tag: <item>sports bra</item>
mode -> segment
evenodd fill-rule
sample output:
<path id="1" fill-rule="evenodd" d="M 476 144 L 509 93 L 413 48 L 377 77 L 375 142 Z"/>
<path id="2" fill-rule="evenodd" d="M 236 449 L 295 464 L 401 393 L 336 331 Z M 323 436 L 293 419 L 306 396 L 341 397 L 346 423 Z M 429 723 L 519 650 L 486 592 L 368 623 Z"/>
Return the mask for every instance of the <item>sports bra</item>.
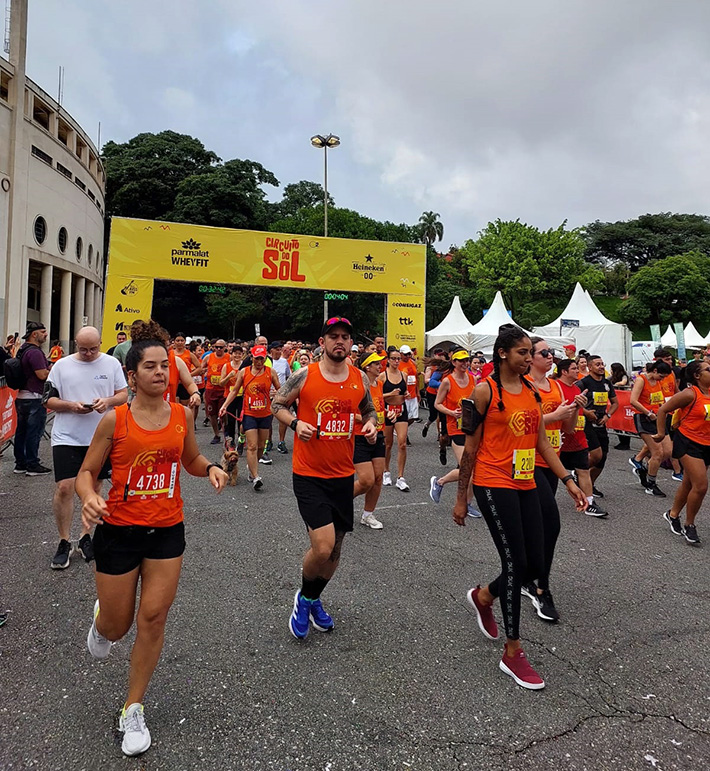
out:
<path id="1" fill-rule="evenodd" d="M 406 396 L 407 392 L 406 378 L 403 374 L 400 383 L 392 383 L 387 376 L 387 372 L 385 369 L 385 380 L 383 384 L 383 395 L 397 391 L 403 396 Z"/>

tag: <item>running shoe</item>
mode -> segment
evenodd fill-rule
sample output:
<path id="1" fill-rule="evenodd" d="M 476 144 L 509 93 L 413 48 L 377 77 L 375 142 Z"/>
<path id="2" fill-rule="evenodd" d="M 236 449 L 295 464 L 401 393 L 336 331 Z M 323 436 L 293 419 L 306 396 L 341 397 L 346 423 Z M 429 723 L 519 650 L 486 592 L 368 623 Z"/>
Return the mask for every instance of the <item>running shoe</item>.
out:
<path id="1" fill-rule="evenodd" d="M 589 504 L 585 512 L 587 515 L 595 517 L 604 517 L 608 516 L 608 512 L 604 510 L 594 502 L 591 504 Z"/>
<path id="2" fill-rule="evenodd" d="M 482 513 L 476 509 L 472 503 L 467 503 L 467 516 L 473 518 L 482 518 Z"/>
<path id="3" fill-rule="evenodd" d="M 631 465 L 635 472 L 639 469 L 643 467 L 643 465 L 640 461 L 636 460 L 635 456 L 631 456 L 629 459 L 629 464 Z"/>
<path id="4" fill-rule="evenodd" d="M 538 616 L 544 620 L 551 622 L 557 622 L 559 619 L 559 614 L 555 607 L 552 596 L 549 590 L 543 590 L 542 594 L 538 594 L 533 601 L 533 605 L 535 606 Z"/>
<path id="5" fill-rule="evenodd" d="M 26 476 L 34 476 L 45 475 L 51 473 L 52 469 L 51 469 L 40 464 L 34 464 L 28 466 L 25 472 Z"/>
<path id="6" fill-rule="evenodd" d="M 310 622 L 312 623 L 313 627 L 322 632 L 330 632 L 334 627 L 334 622 L 331 616 L 324 610 L 320 598 L 310 601 Z"/>
<path id="7" fill-rule="evenodd" d="M 423 426 L 422 431 L 422 438 L 426 438 L 429 429 L 430 423 L 428 422 Z"/>
<path id="8" fill-rule="evenodd" d="M 683 473 L 682 471 L 678 473 L 673 472 L 672 477 L 671 477 L 673 481 L 680 482 L 684 481 L 683 480 Z"/>
<path id="9" fill-rule="evenodd" d="M 467 593 L 467 600 L 476 612 L 478 625 L 482 633 L 489 639 L 493 640 L 498 639 L 499 635 L 498 628 L 493 614 L 491 605 L 486 605 L 480 601 L 479 597 L 481 589 L 480 585 Z"/>
<path id="10" fill-rule="evenodd" d="M 375 518 L 374 515 L 370 513 L 361 517 L 360 523 L 365 526 L 369 527 L 372 529 L 382 529 L 383 525 L 380 521 Z"/>
<path id="11" fill-rule="evenodd" d="M 212 440 L 210 441 L 210 445 L 216 445 L 221 443 L 221 440 L 219 436 L 214 436 Z"/>
<path id="12" fill-rule="evenodd" d="M 277 451 L 281 454 L 288 454 L 288 449 L 287 449 L 285 441 L 280 441 L 277 447 Z"/>
<path id="13" fill-rule="evenodd" d="M 521 585 L 521 595 L 528 597 L 534 604 L 537 596 L 537 589 L 536 585 L 532 582 Z"/>
<path id="14" fill-rule="evenodd" d="M 444 446 L 440 446 L 439 454 L 440 464 L 446 466 L 447 462 L 446 451 L 446 447 Z"/>
<path id="15" fill-rule="evenodd" d="M 119 730 L 124 732 L 122 744 L 122 750 L 125 755 L 130 756 L 138 755 L 148 750 L 151 745 L 151 736 L 146 724 L 144 714 L 144 709 L 142 704 L 134 703 L 127 707 L 124 706 L 120 717 L 119 726 Z"/>
<path id="16" fill-rule="evenodd" d="M 103 660 L 109 656 L 112 646 L 112 642 L 97 632 L 96 623 L 96 619 L 99 613 L 99 599 L 95 601 L 92 623 L 87 636 L 87 647 L 91 655 L 96 659 Z"/>
<path id="17" fill-rule="evenodd" d="M 272 460 L 266 452 L 265 452 L 259 460 L 258 462 L 265 465 L 272 465 L 273 461 Z"/>
<path id="18" fill-rule="evenodd" d="M 205 417 L 203 421 L 203 426 L 205 427 L 209 425 L 209 418 Z"/>
<path id="19" fill-rule="evenodd" d="M 412 446 L 408 435 L 406 438 L 406 446 Z"/>
<path id="20" fill-rule="evenodd" d="M 604 494 L 595 487 L 593 487 L 593 495 L 596 497 L 604 499 Z"/>
<path id="21" fill-rule="evenodd" d="M 69 566 L 71 554 L 73 553 L 73 548 L 71 542 L 65 539 L 61 539 L 57 550 L 52 560 L 50 565 L 52 569 L 65 569 Z"/>
<path id="22" fill-rule="evenodd" d="M 26 466 L 24 466 L 16 465 L 13 470 L 14 475 L 15 474 L 26 474 L 27 469 Z"/>
<path id="23" fill-rule="evenodd" d="M 410 488 L 406 481 L 403 477 L 399 477 L 396 482 L 395 485 L 400 491 L 405 492 L 410 492 Z"/>
<path id="24" fill-rule="evenodd" d="M 239 456 L 243 456 L 245 447 L 245 443 L 242 438 L 241 436 L 237 444 L 237 452 Z"/>
<path id="25" fill-rule="evenodd" d="M 298 639 L 304 639 L 307 635 L 309 630 L 310 610 L 311 602 L 301 597 L 300 590 L 295 593 L 293 610 L 289 620 L 289 628 L 292 635 Z"/>
<path id="26" fill-rule="evenodd" d="M 266 454 L 272 450 L 272 441 L 271 439 L 267 439 L 265 443 L 264 450 L 264 454 Z"/>
<path id="27" fill-rule="evenodd" d="M 383 474 L 383 483 L 382 481 L 383 486 L 390 486 L 392 485 L 391 474 L 390 472 L 386 471 Z"/>
<path id="28" fill-rule="evenodd" d="M 691 544 L 695 545 L 699 545 L 701 542 L 698 536 L 696 526 L 693 524 L 686 524 L 684 530 L 684 534 L 687 541 Z"/>
<path id="29" fill-rule="evenodd" d="M 645 490 L 646 494 L 652 495 L 656 497 L 661 497 L 665 498 L 667 494 L 663 493 L 655 482 L 649 484 L 649 483 L 645 486 Z"/>
<path id="30" fill-rule="evenodd" d="M 646 467 L 642 465 L 640 468 L 634 470 L 634 474 L 635 473 L 640 483 L 644 487 L 646 487 L 648 483 L 647 476 L 648 473 Z"/>
<path id="31" fill-rule="evenodd" d="M 520 686 L 527 689 L 538 690 L 545 687 L 544 681 L 536 671 L 530 665 L 521 647 L 509 657 L 506 647 L 502 658 L 499 665 L 500 669 L 511 677 Z"/>
<path id="32" fill-rule="evenodd" d="M 430 478 L 430 497 L 433 502 L 437 504 L 440 502 L 441 495 L 443 490 L 443 486 L 438 482 L 438 478 L 435 475 Z"/>
<path id="33" fill-rule="evenodd" d="M 0 615 L 0 626 L 3 626 L 6 622 L 8 618 L 8 613 L 6 612 L 1 612 Z"/>
<path id="34" fill-rule="evenodd" d="M 663 517 L 668 523 L 670 527 L 672 533 L 676 535 L 683 536 L 684 534 L 684 530 L 679 517 L 672 517 L 670 514 L 670 510 L 663 512 Z"/>
<path id="35" fill-rule="evenodd" d="M 87 563 L 94 560 L 94 550 L 91 538 L 89 534 L 85 534 L 78 542 L 77 549 Z"/>
<path id="36" fill-rule="evenodd" d="M 252 484 L 253 488 L 255 491 L 259 491 L 262 489 L 263 485 L 263 481 L 261 477 L 257 476 L 252 479 Z"/>

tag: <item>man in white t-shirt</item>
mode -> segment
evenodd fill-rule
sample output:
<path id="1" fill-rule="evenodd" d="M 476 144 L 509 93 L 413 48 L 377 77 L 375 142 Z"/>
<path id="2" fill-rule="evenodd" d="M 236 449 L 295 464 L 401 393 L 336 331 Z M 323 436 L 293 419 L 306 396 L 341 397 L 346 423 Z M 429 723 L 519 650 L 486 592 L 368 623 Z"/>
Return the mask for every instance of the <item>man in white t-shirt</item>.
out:
<path id="1" fill-rule="evenodd" d="M 269 346 L 269 352 L 272 363 L 272 369 L 278 375 L 280 385 L 282 387 L 291 374 L 291 369 L 287 358 L 282 355 L 283 351 L 283 344 L 279 341 L 273 341 Z M 288 450 L 286 446 L 285 439 L 287 427 L 285 424 L 279 423 L 279 440 L 277 448 L 278 452 L 282 454 L 287 454 Z"/>
<path id="2" fill-rule="evenodd" d="M 53 510 L 60 537 L 59 547 L 51 563 L 51 569 L 63 569 L 68 567 L 72 550 L 70 536 L 74 507 L 74 483 L 98 424 L 106 411 L 127 401 L 127 386 L 121 365 L 117 359 L 100 352 L 101 339 L 97 328 L 86 326 L 76 334 L 77 352 L 58 361 L 51 370 L 45 385 L 43 400 L 46 407 L 56 413 L 53 423 L 51 439 L 56 484 L 53 499 Z M 78 548 L 87 563 L 93 559 L 93 547 L 89 531 L 82 527 Z M 108 462 L 100 472 L 97 493 L 101 491 L 101 481 L 109 476 Z"/>

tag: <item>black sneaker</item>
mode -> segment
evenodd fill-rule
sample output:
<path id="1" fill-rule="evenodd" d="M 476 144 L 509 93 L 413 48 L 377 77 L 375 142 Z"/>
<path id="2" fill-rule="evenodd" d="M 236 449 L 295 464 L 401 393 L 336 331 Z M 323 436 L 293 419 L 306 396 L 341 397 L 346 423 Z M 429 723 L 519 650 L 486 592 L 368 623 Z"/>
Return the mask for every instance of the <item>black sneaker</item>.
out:
<path id="1" fill-rule="evenodd" d="M 46 467 L 39 464 L 29 465 L 25 472 L 27 476 L 34 476 L 43 475 L 51 473 L 52 469 Z"/>
<path id="2" fill-rule="evenodd" d="M 670 516 L 670 510 L 663 513 L 663 518 L 669 523 L 671 531 L 674 534 L 682 536 L 684 535 L 684 531 L 679 517 L 674 518 Z"/>
<path id="3" fill-rule="evenodd" d="M 663 493 L 655 482 L 646 485 L 645 490 L 646 494 L 652 495 L 656 497 L 661 497 L 665 498 L 667 494 Z"/>
<path id="4" fill-rule="evenodd" d="M 277 451 L 281 454 L 288 454 L 288 450 L 285 441 L 280 441 L 277 447 Z"/>
<path id="5" fill-rule="evenodd" d="M 595 517 L 604 517 L 608 516 L 608 512 L 604 510 L 594 502 L 589 504 L 585 512 L 588 515 Z"/>
<path id="6" fill-rule="evenodd" d="M 14 475 L 15 474 L 26 474 L 27 469 L 26 466 L 24 466 L 16 465 L 13 470 Z"/>
<path id="7" fill-rule="evenodd" d="M 594 496 L 602 499 L 604 498 L 604 494 L 595 487 L 593 487 L 593 494 Z"/>
<path id="8" fill-rule="evenodd" d="M 203 421 L 203 426 L 207 427 L 210 423 L 209 418 L 205 418 Z"/>
<path id="9" fill-rule="evenodd" d="M 555 607 L 552 596 L 549 590 L 544 590 L 542 594 L 537 595 L 533 602 L 536 608 L 538 616 L 544 620 L 551 622 L 557 622 L 559 619 L 559 614 Z"/>
<path id="10" fill-rule="evenodd" d="M 91 538 L 89 534 L 85 534 L 78 542 L 77 548 L 87 563 L 94 560 L 94 550 Z"/>
<path id="11" fill-rule="evenodd" d="M 52 569 L 66 569 L 69 565 L 70 561 L 70 557 L 73 551 L 72 545 L 70 541 L 61 538 L 57 551 L 52 560 L 50 565 Z"/>
<path id="12" fill-rule="evenodd" d="M 412 446 L 409 438 L 407 435 L 406 440 L 406 446 Z"/>
<path id="13" fill-rule="evenodd" d="M 440 446 L 439 454 L 440 464 L 446 466 L 447 461 L 446 454 L 446 447 L 444 446 Z"/>
<path id="14" fill-rule="evenodd" d="M 528 597 L 532 601 L 534 606 L 536 601 L 537 595 L 537 589 L 535 584 L 531 582 L 532 583 L 522 584 L 521 587 L 521 595 Z"/>
<path id="15" fill-rule="evenodd" d="M 258 461 L 261 464 L 267 465 L 271 465 L 273 461 L 272 460 L 269 456 L 267 452 L 266 451 Z"/>
<path id="16" fill-rule="evenodd" d="M 701 543 L 699 538 L 697 532 L 695 525 L 687 524 L 684 529 L 684 533 L 686 540 L 690 543 L 694 545 L 698 545 Z"/>
<path id="17" fill-rule="evenodd" d="M 429 429 L 430 423 L 426 422 L 422 429 L 422 438 L 426 438 Z"/>
<path id="18" fill-rule="evenodd" d="M 639 481 L 643 487 L 647 487 L 648 483 L 647 476 L 647 470 L 645 466 L 642 465 L 638 468 L 634 468 L 633 472 L 637 477 Z"/>

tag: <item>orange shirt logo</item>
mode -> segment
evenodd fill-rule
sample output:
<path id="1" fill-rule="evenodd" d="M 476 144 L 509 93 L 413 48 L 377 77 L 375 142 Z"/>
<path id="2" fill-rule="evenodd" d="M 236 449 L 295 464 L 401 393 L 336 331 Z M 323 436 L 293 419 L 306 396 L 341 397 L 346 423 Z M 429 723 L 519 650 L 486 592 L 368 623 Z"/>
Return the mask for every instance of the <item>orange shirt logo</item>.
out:
<path id="1" fill-rule="evenodd" d="M 517 437 L 537 434 L 539 429 L 539 421 L 540 415 L 539 411 L 521 410 L 513 413 L 510 418 L 508 424 L 511 431 Z"/>

